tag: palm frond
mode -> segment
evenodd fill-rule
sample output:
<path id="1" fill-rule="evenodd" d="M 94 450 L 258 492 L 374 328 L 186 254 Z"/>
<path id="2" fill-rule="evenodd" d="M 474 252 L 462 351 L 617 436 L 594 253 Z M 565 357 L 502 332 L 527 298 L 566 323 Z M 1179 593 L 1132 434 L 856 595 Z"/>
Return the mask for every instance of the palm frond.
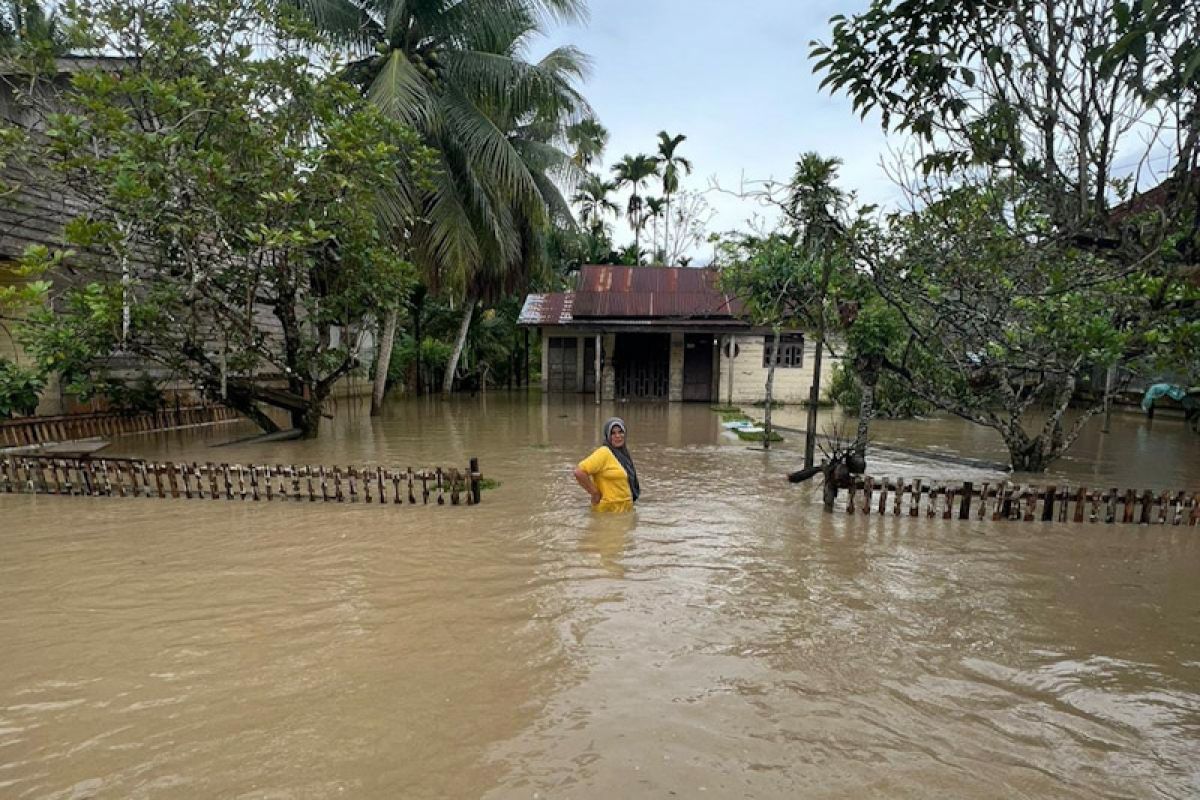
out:
<path id="1" fill-rule="evenodd" d="M 365 5 L 355 0 L 284 0 L 285 4 L 298 10 L 336 43 L 364 48 L 378 40 L 382 32 L 380 18 L 372 14 Z"/>
<path id="2" fill-rule="evenodd" d="M 472 170 L 485 181 L 492 183 L 516 202 L 525 203 L 537 197 L 537 190 L 524 163 L 503 131 L 464 94 L 450 85 L 444 92 L 439 103 L 439 116 L 444 123 L 446 135 L 452 136 L 469 156 Z"/>
<path id="3" fill-rule="evenodd" d="M 410 61 L 402 50 L 392 50 L 385 58 L 385 62 L 376 74 L 367 92 L 368 98 L 388 115 L 406 124 L 422 129 L 429 123 L 431 92 L 426 80 Z"/>

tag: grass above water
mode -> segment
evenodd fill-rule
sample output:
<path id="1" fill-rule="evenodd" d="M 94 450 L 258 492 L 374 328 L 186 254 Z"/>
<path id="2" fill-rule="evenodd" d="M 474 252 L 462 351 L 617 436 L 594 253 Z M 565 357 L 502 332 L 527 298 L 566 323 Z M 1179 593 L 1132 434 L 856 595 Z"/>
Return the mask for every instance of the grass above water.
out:
<path id="1" fill-rule="evenodd" d="M 765 432 L 747 432 L 734 429 L 740 439 L 744 441 L 761 442 L 765 440 L 766 436 Z M 783 437 L 772 430 L 770 441 L 775 442 L 784 441 Z"/>

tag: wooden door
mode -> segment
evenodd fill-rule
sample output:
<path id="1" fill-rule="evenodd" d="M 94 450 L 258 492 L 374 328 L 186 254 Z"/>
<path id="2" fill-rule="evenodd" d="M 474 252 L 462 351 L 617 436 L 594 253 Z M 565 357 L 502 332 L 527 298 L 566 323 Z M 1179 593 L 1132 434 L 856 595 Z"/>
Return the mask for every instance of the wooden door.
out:
<path id="1" fill-rule="evenodd" d="M 683 401 L 712 402 L 713 366 L 713 336 L 709 334 L 685 334 L 683 369 L 683 388 L 682 397 Z"/>

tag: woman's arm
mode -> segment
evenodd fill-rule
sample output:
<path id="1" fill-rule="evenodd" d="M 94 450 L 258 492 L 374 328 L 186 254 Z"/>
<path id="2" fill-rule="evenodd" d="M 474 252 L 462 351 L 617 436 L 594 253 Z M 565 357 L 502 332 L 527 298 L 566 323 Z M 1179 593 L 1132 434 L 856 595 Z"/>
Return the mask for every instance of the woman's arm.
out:
<path id="1" fill-rule="evenodd" d="M 602 497 L 590 475 L 585 471 L 578 467 L 574 468 L 574 476 L 579 485 L 587 492 L 591 498 L 591 502 L 594 506 L 601 501 Z"/>

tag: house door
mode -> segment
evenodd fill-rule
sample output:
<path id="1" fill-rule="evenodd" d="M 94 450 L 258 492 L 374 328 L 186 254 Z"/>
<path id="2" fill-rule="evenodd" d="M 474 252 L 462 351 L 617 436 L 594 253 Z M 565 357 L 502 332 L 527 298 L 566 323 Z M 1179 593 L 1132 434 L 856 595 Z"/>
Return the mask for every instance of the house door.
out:
<path id="1" fill-rule="evenodd" d="M 709 334 L 686 334 L 685 339 L 683 370 L 683 385 L 682 400 L 687 401 L 712 402 L 713 366 L 713 336 Z"/>
<path id="2" fill-rule="evenodd" d="M 577 341 L 575 337 L 552 337 L 548 337 L 547 380 L 547 390 L 553 393 L 572 392 L 576 390 Z"/>
<path id="3" fill-rule="evenodd" d="M 617 334 L 614 360 L 616 399 L 667 399 L 669 384 L 670 334 Z"/>

